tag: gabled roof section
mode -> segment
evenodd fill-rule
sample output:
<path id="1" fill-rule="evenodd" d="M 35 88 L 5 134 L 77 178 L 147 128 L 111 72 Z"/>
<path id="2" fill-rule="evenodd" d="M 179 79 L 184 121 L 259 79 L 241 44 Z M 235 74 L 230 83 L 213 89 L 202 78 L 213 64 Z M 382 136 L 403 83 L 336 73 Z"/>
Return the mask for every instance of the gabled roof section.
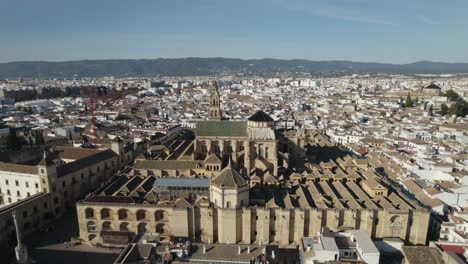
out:
<path id="1" fill-rule="evenodd" d="M 214 154 L 209 155 L 205 160 L 204 163 L 207 164 L 220 164 L 223 162 Z"/>
<path id="2" fill-rule="evenodd" d="M 251 181 L 261 181 L 261 178 L 259 176 L 255 175 L 254 175 L 250 177 Z"/>
<path id="3" fill-rule="evenodd" d="M 174 206 L 177 208 L 186 208 L 191 207 L 191 205 L 187 200 L 183 198 L 181 198 L 177 199 L 174 203 Z"/>
<path id="4" fill-rule="evenodd" d="M 431 89 L 441 89 L 441 87 L 440 87 L 434 83 L 429 84 L 431 85 L 426 86 L 426 88 Z"/>
<path id="5" fill-rule="evenodd" d="M 270 174 L 266 175 L 264 178 L 264 182 L 267 183 L 274 183 L 274 184 L 278 183 L 278 181 L 275 177 Z"/>
<path id="6" fill-rule="evenodd" d="M 267 114 L 264 111 L 260 110 L 258 111 L 248 118 L 249 121 L 260 122 L 273 122 L 274 120 Z"/>

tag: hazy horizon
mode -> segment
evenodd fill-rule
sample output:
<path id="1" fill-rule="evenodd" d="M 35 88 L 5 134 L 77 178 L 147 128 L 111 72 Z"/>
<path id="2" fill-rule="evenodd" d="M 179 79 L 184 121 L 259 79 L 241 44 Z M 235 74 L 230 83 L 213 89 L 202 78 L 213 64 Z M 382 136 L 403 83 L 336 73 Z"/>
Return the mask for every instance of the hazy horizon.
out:
<path id="1" fill-rule="evenodd" d="M 0 30 L 2 34 L 2 50 L 0 62 L 27 61 L 59 61 L 143 58 L 221 57 L 247 59 L 253 58 L 304 59 L 316 61 L 341 60 L 363 62 L 393 63 L 397 64 L 424 61 L 459 62 L 468 60 L 468 36 L 464 33 L 468 18 L 465 13 L 468 8 L 468 1 L 454 0 L 449 3 L 433 0 L 393 1 L 389 2 L 366 0 L 249 0 L 152 1 L 146 0 L 137 1 L 107 0 L 96 1 L 86 0 L 76 2 L 55 0 L 27 1 L 0 0 L 5 11 L 0 18 Z"/>
<path id="2" fill-rule="evenodd" d="M 341 61 L 357 63 L 368 63 L 385 64 L 402 65 L 418 63 L 422 62 L 435 63 L 460 64 L 468 64 L 468 62 L 459 61 L 449 62 L 443 61 L 421 60 L 404 63 L 381 62 L 379 61 L 366 61 L 344 60 L 337 59 L 327 60 L 317 60 L 309 59 L 293 58 L 289 59 L 275 58 L 266 57 L 260 58 L 244 58 L 222 57 L 205 57 L 191 56 L 189 57 L 175 57 L 143 58 L 114 58 L 92 59 L 86 59 L 64 60 L 26 60 L 14 61 L 0 62 L 0 64 L 14 63 L 29 62 L 40 62 L 61 63 L 65 62 L 86 61 L 92 61 L 131 60 L 168 60 L 175 59 L 173 60 L 190 59 L 194 58 L 197 59 L 231 59 L 247 61 L 250 60 L 281 60 L 286 61 L 303 60 L 315 62 L 322 62 Z"/>

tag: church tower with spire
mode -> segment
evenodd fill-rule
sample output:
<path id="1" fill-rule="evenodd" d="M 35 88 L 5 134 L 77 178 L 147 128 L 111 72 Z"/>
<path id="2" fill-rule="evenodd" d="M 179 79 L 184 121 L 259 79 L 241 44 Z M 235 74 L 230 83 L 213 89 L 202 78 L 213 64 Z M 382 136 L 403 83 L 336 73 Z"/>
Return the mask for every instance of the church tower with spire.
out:
<path id="1" fill-rule="evenodd" d="M 216 81 L 211 81 L 210 90 L 210 95 L 209 114 L 209 119 L 212 120 L 221 120 L 222 116 L 221 114 L 220 103 L 220 98 L 218 89 Z"/>

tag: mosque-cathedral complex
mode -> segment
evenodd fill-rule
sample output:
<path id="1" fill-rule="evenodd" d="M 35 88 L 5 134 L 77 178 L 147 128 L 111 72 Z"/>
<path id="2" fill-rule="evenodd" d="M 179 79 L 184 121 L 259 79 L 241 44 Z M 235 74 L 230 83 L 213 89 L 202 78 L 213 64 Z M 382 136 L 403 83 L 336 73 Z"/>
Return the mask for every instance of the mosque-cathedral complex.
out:
<path id="1" fill-rule="evenodd" d="M 298 245 L 303 237 L 315 237 L 324 226 L 333 231 L 356 229 L 364 230 L 373 238 L 399 238 L 410 244 L 426 244 L 430 216 L 429 211 L 396 189 L 384 179 L 376 174 L 366 159 L 358 159 L 339 149 L 320 133 L 303 129 L 275 129 L 275 121 L 263 111 L 257 111 L 245 121 L 223 120 L 220 98 L 216 82 L 212 82 L 210 90 L 209 121 L 199 121 L 194 131 L 187 130 L 155 147 L 159 152 L 149 158 L 137 157 L 134 165 L 115 176 L 107 183 L 76 204 L 81 238 L 93 244 L 109 245 L 126 244 L 138 233 L 156 232 L 169 241 L 173 237 L 183 237 L 204 243 L 245 244 L 292 246 Z"/>

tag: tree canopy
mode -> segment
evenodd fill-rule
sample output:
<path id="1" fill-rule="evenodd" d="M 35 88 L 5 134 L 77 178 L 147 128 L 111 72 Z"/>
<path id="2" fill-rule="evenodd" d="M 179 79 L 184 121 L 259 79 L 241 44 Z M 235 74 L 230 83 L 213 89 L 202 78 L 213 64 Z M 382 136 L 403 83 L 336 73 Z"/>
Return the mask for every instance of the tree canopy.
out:
<path id="1" fill-rule="evenodd" d="M 21 149 L 21 143 L 17 136 L 16 131 L 16 129 L 12 128 L 10 128 L 10 130 L 7 141 L 6 148 L 9 150 L 17 150 Z"/>
<path id="2" fill-rule="evenodd" d="M 408 93 L 404 106 L 407 107 L 413 107 L 414 105 L 414 103 L 412 99 L 411 100 L 411 96 L 409 92 Z"/>
<path id="3" fill-rule="evenodd" d="M 441 109 L 440 114 L 443 116 L 447 115 L 448 111 L 448 108 L 446 104 L 441 104 Z"/>
<path id="4" fill-rule="evenodd" d="M 447 97 L 452 100 L 455 100 L 459 98 L 458 92 L 457 94 L 453 89 L 450 89 L 443 93 L 443 96 Z"/>
<path id="5" fill-rule="evenodd" d="M 464 101 L 460 101 L 451 105 L 448 109 L 448 114 L 450 115 L 454 115 L 458 117 L 463 116 L 463 117 L 467 115 L 468 115 L 468 103 Z"/>

